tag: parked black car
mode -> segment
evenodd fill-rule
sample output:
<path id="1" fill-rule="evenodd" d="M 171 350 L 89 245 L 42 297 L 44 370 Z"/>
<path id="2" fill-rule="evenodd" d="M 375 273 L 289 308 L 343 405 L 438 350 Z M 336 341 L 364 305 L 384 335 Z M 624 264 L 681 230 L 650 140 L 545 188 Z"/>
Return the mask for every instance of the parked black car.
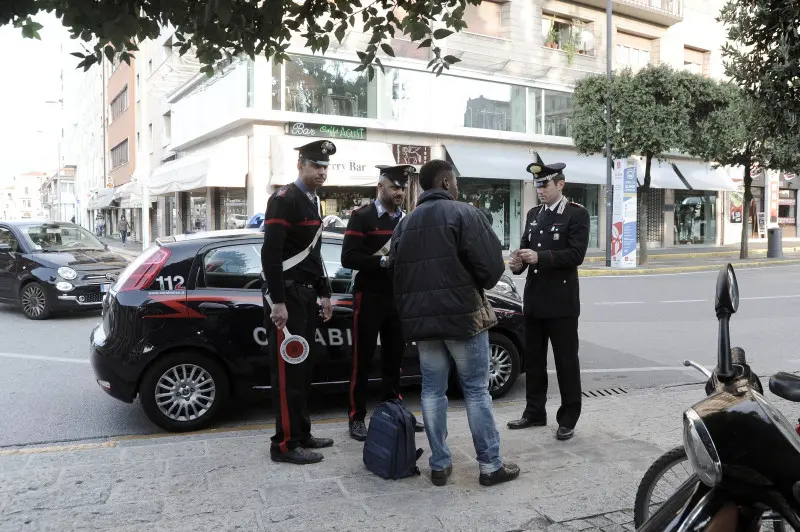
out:
<path id="1" fill-rule="evenodd" d="M 250 390 L 267 390 L 271 381 L 266 353 L 267 335 L 264 327 L 260 253 L 264 232 L 249 229 L 180 235 L 159 239 L 124 271 L 103 301 L 103 321 L 91 332 L 91 359 L 98 384 L 113 397 L 131 403 L 138 394 L 144 411 L 154 423 L 169 431 L 197 430 L 214 423 L 231 394 L 244 395 Z M 334 317 L 327 323 L 320 321 L 311 347 L 315 362 L 313 384 L 347 388 L 352 366 L 353 271 L 340 266 L 342 234 L 323 232 L 322 254 L 333 289 Z M 511 280 L 506 277 L 488 295 L 500 322 L 490 333 L 492 367 L 490 389 L 495 398 L 507 393 L 520 373 L 523 338 L 522 301 Z M 404 383 L 417 383 L 421 381 L 417 346 L 408 344 L 402 370 Z M 379 379 L 379 365 L 376 361 L 373 379 Z"/>
<path id="2" fill-rule="evenodd" d="M 74 223 L 51 221 L 28 221 L 12 222 L 0 221 L 0 300 L 19 303 L 26 317 L 35 320 L 47 319 L 53 312 L 82 309 L 100 309 L 103 297 L 116 278 L 129 263 L 123 256 L 113 252 L 91 232 Z"/>

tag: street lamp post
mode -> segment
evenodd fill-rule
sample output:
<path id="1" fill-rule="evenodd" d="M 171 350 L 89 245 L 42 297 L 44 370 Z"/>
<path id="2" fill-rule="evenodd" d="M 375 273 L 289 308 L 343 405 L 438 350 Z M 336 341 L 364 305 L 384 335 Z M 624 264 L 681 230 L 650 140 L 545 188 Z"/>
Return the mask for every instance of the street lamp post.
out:
<path id="1" fill-rule="evenodd" d="M 607 102 L 606 109 L 607 117 L 606 140 L 606 157 L 607 159 L 606 170 L 606 267 L 610 267 L 612 260 L 613 205 L 613 185 L 612 176 L 613 160 L 611 152 L 612 114 L 611 98 L 612 64 L 612 0 L 607 0 L 606 5 L 606 46 L 607 50 L 606 65 L 606 70 L 608 85 Z"/>

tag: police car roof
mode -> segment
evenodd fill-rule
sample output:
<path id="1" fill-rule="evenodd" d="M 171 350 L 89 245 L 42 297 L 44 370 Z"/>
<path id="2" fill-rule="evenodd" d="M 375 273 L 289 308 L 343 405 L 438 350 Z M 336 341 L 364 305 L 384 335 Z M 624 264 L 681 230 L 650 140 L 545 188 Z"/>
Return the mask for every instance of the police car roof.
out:
<path id="1" fill-rule="evenodd" d="M 263 238 L 263 229 L 249 228 L 251 229 L 218 230 L 212 231 L 206 231 L 162 237 L 155 240 L 160 245 L 168 245 L 174 243 L 208 241 L 214 241 L 226 239 L 253 238 Z M 321 237 L 325 239 L 342 240 L 344 235 L 337 232 L 332 232 L 324 230 Z"/>

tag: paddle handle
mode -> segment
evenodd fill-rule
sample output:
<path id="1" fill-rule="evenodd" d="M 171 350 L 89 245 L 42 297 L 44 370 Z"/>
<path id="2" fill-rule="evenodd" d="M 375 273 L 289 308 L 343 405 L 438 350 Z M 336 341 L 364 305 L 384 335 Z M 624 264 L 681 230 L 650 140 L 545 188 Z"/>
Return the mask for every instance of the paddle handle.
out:
<path id="1" fill-rule="evenodd" d="M 267 294 L 266 292 L 264 296 L 271 309 L 274 305 L 268 293 Z M 292 336 L 286 326 L 285 325 L 282 329 L 285 338 Z"/>

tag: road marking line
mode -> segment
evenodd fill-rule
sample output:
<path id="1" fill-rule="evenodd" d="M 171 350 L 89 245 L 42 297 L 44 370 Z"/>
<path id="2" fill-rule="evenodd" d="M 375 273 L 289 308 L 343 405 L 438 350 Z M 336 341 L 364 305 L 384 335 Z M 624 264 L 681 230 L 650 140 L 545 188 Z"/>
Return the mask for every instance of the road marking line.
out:
<path id="1" fill-rule="evenodd" d="M 702 302 L 707 302 L 710 300 L 700 299 L 688 299 L 686 300 L 673 300 L 659 301 L 659 303 L 683 303 Z"/>
<path id="2" fill-rule="evenodd" d="M 47 361 L 60 362 L 84 364 L 89 364 L 89 360 L 83 359 L 67 358 L 44 356 L 9 353 L 0 353 L 0 358 L 10 358 L 28 360 L 34 360 Z"/>
<path id="3" fill-rule="evenodd" d="M 800 295 L 777 295 L 775 296 L 762 296 L 744 297 L 740 297 L 740 300 L 760 300 L 779 299 L 800 298 Z"/>
<path id="4" fill-rule="evenodd" d="M 103 448 L 109 448 L 116 447 L 117 443 L 114 441 L 94 443 L 60 445 L 56 446 L 10 449 L 0 450 L 0 456 L 40 454 L 54 452 L 69 452 Z"/>
<path id="5" fill-rule="evenodd" d="M 603 302 L 596 302 L 593 304 L 598 305 L 622 305 L 641 304 L 645 304 L 645 302 L 641 301 L 605 301 Z"/>
<path id="6" fill-rule="evenodd" d="M 698 371 L 693 368 L 687 367 L 680 365 L 682 366 L 665 366 L 647 367 L 625 368 L 600 368 L 582 369 L 580 373 L 592 374 L 605 373 L 628 373 L 645 372 L 668 371 L 685 371 L 689 370 Z M 546 370 L 550 374 L 556 374 L 556 370 Z"/>

